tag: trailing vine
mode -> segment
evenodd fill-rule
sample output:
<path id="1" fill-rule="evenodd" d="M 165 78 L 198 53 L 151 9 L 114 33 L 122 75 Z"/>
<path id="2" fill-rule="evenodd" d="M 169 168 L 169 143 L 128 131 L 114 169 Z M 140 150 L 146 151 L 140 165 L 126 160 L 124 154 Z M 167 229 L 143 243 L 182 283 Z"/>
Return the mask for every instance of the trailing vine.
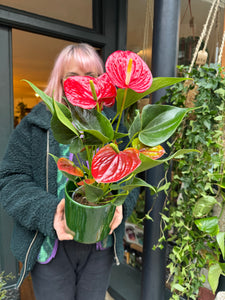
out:
<path id="1" fill-rule="evenodd" d="M 6 285 L 8 280 L 13 279 L 14 277 L 11 273 L 7 275 L 5 275 L 4 271 L 0 273 L 0 300 L 6 299 L 7 295 L 7 292 L 5 288 L 4 288 Z"/>
<path id="2" fill-rule="evenodd" d="M 198 69 L 193 68 L 189 76 L 194 81 L 189 85 L 179 83 L 167 90 L 167 94 L 160 101 L 183 107 L 190 104 L 197 108 L 185 119 L 172 142 L 174 151 L 184 148 L 198 149 L 200 154 L 192 153 L 173 161 L 172 172 L 172 180 L 170 190 L 170 196 L 162 216 L 164 227 L 159 243 L 156 247 L 162 247 L 165 240 L 173 246 L 169 256 L 170 262 L 167 267 L 170 273 L 168 281 L 172 292 L 172 299 L 179 299 L 179 294 L 189 299 L 197 299 L 200 288 L 207 279 L 213 292 L 217 289 L 219 277 L 225 274 L 225 264 L 221 262 L 225 255 L 224 245 L 225 241 L 225 227 L 223 223 L 224 211 L 224 200 L 225 196 L 223 188 L 225 187 L 223 178 L 224 172 L 224 116 L 225 94 L 225 81 L 221 75 L 222 71 L 221 67 L 217 65 L 205 65 Z M 183 77 L 187 75 L 188 67 L 178 66 L 179 71 Z M 202 269 L 208 270 L 208 277 L 203 274 Z M 186 102 L 191 99 L 195 101 Z"/>

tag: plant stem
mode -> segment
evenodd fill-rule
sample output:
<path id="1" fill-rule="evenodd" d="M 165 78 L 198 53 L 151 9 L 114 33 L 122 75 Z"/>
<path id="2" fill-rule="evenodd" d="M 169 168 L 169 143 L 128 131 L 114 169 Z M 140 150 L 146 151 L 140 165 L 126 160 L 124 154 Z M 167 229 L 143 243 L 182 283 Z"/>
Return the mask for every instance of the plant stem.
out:
<path id="1" fill-rule="evenodd" d="M 75 156 L 81 169 L 84 171 L 81 163 L 78 155 L 76 154 L 78 153 L 74 153 Z"/>
<path id="2" fill-rule="evenodd" d="M 116 128 L 115 132 L 118 132 L 118 130 L 122 116 L 122 115 L 124 108 L 125 102 L 127 95 L 128 88 L 125 88 L 124 93 L 123 99 L 120 112 L 119 117 Z"/>
<path id="3" fill-rule="evenodd" d="M 91 174 L 91 163 L 92 159 L 90 155 L 90 151 L 88 146 L 85 146 L 87 155 L 87 158 L 89 166 L 89 177 Z"/>
<path id="4" fill-rule="evenodd" d="M 137 132 L 137 133 L 133 135 L 133 136 L 130 140 L 126 146 L 126 148 L 130 145 L 135 138 L 137 135 L 138 137 L 139 132 Z"/>

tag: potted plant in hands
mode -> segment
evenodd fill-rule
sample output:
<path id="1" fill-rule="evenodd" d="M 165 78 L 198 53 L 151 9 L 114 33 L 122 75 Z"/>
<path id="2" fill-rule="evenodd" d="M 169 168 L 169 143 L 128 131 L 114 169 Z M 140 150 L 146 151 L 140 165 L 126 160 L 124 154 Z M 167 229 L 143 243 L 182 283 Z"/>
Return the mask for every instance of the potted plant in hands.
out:
<path id="1" fill-rule="evenodd" d="M 67 78 L 64 82 L 65 100 L 67 106 L 57 102 L 28 81 L 30 85 L 43 100 L 52 114 L 51 126 L 55 139 L 60 143 L 69 145 L 70 151 L 74 156 L 75 162 L 67 159 L 53 156 L 58 167 L 69 180 L 65 188 L 66 200 L 65 208 L 67 225 L 75 233 L 74 240 L 85 243 L 93 243 L 102 239 L 107 236 L 110 230 L 109 225 L 113 217 L 115 206 L 122 205 L 127 196 L 134 188 L 142 186 L 148 187 L 155 192 L 155 188 L 143 180 L 137 177 L 137 174 L 188 152 L 191 150 L 180 150 L 171 156 L 158 160 L 165 152 L 161 144 L 171 137 L 181 122 L 185 115 L 192 108 L 181 108 L 167 105 L 149 104 L 145 106 L 141 114 L 137 114 L 127 133 L 121 130 L 121 121 L 124 110 L 147 95 L 159 89 L 187 79 L 187 78 L 153 78 L 150 70 L 143 60 L 135 53 L 128 51 L 116 51 L 109 56 L 105 64 L 106 72 L 97 78 L 86 76 L 75 76 Z M 116 98 L 116 113 L 108 112 L 106 108 L 114 105 Z M 101 217 L 98 210 L 102 210 L 105 216 Z"/>

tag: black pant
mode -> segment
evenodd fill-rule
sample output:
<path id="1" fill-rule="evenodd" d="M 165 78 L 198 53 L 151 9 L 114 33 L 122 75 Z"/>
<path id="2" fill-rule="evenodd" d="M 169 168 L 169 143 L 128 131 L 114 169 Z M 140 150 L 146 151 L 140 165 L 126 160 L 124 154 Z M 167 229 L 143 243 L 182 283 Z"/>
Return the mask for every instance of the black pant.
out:
<path id="1" fill-rule="evenodd" d="M 37 300 L 87 300 L 104 300 L 106 291 L 109 283 L 111 269 L 113 262 L 113 249 L 109 248 L 104 250 L 96 250 L 96 244 L 87 245 L 78 243 L 74 241 L 61 241 L 59 244 L 56 256 L 52 261 L 47 264 L 41 264 L 37 263 L 31 273 L 34 291 Z"/>

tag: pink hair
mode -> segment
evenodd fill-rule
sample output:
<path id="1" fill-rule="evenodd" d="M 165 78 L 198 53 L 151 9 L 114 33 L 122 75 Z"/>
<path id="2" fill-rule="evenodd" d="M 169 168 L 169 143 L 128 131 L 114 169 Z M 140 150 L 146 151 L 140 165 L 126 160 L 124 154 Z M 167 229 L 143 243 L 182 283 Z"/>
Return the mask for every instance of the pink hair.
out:
<path id="1" fill-rule="evenodd" d="M 103 74 L 104 70 L 103 62 L 99 55 L 93 47 L 85 43 L 81 43 L 76 45 L 70 45 L 63 49 L 56 59 L 55 64 L 51 73 L 48 84 L 44 92 L 51 97 L 54 97 L 55 100 L 59 102 L 63 102 L 62 98 L 64 94 L 62 80 L 63 80 L 64 70 L 65 66 L 71 62 L 73 59 L 78 65 L 84 72 L 84 73 L 92 71 L 99 75 Z"/>

